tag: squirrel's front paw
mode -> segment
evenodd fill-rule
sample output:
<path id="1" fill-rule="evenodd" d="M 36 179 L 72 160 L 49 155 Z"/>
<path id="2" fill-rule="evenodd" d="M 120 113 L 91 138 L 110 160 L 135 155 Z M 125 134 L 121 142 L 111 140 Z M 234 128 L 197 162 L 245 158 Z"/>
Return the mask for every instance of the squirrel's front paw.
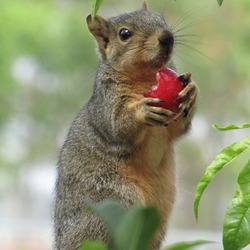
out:
<path id="1" fill-rule="evenodd" d="M 178 98 L 180 101 L 179 110 L 178 114 L 174 117 L 174 120 L 178 120 L 181 117 L 186 117 L 193 113 L 194 109 L 195 109 L 198 95 L 198 88 L 195 82 L 191 81 L 191 78 L 187 83 L 186 87 L 180 92 Z"/>
<path id="2" fill-rule="evenodd" d="M 145 123 L 145 124 L 153 126 L 157 125 L 160 126 L 168 126 L 169 122 L 174 120 L 173 119 L 175 113 L 171 112 L 171 111 L 161 107 L 151 106 L 153 105 L 161 102 L 163 101 L 157 98 L 145 98 L 140 101 L 140 106 L 141 106 L 137 113 L 137 118 Z"/>

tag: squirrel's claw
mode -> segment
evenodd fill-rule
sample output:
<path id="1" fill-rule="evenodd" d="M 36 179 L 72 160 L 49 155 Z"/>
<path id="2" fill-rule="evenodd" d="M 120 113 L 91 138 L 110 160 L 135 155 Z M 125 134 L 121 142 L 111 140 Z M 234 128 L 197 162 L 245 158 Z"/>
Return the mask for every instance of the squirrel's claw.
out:
<path id="1" fill-rule="evenodd" d="M 193 75 L 189 72 L 187 72 L 183 74 L 178 77 L 178 79 L 182 82 L 184 86 L 187 86 L 191 81 L 191 75 Z"/>
<path id="2" fill-rule="evenodd" d="M 181 102 L 178 108 L 179 108 L 179 112 L 178 113 L 174 118 L 175 122 L 176 121 L 181 117 L 186 117 L 194 110 L 196 102 L 196 99 L 198 95 L 198 89 L 195 83 L 196 82 L 190 81 L 186 87 L 180 92 L 178 98 Z"/>

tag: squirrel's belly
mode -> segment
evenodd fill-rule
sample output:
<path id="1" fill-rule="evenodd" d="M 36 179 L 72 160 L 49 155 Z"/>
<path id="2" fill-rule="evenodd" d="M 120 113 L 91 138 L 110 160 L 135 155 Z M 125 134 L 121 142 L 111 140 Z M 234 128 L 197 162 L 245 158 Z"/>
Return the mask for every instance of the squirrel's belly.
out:
<path id="1" fill-rule="evenodd" d="M 140 168 L 146 168 L 147 170 L 151 169 L 154 173 L 158 168 L 165 167 L 166 161 L 170 162 L 173 157 L 173 150 L 172 141 L 168 137 L 167 129 L 164 127 L 149 127 L 141 132 L 140 139 L 136 143 L 136 152 L 133 157 L 133 164 Z"/>
<path id="2" fill-rule="evenodd" d="M 143 199 L 142 202 L 146 205 L 155 205 L 161 213 L 163 218 L 167 218 L 171 210 L 175 195 L 175 168 L 173 147 L 170 147 L 171 143 L 168 139 L 166 133 L 166 128 L 162 128 L 161 131 L 159 127 L 156 129 L 150 129 L 145 135 L 144 139 L 137 145 L 137 149 L 133 157 L 123 169 L 123 173 L 126 178 L 133 183 L 142 195 Z"/>

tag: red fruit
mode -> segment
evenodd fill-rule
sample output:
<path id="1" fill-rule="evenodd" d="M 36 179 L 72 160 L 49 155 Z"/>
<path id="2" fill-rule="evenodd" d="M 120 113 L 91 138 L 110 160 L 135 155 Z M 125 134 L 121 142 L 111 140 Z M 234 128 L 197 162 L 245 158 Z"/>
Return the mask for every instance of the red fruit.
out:
<path id="1" fill-rule="evenodd" d="M 149 97 L 162 99 L 160 100 L 164 101 L 156 104 L 152 104 L 155 106 L 162 107 L 176 113 L 177 111 L 178 113 L 178 107 L 180 103 L 178 99 L 178 94 L 184 89 L 185 85 L 180 79 L 178 74 L 174 71 L 172 69 L 166 68 L 161 68 L 163 69 L 159 69 L 156 75 L 156 79 L 158 83 L 158 84 L 151 87 L 151 90 L 144 92 L 144 97 Z"/>

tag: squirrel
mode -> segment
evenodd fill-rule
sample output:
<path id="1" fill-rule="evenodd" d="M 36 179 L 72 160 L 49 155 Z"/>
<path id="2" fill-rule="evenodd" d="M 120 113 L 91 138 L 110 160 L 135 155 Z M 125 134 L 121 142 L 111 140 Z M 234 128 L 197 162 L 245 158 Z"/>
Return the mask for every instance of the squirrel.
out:
<path id="1" fill-rule="evenodd" d="M 174 203 L 176 190 L 175 185 L 175 160 L 174 146 L 176 141 L 189 131 L 192 119 L 197 105 L 198 93 L 198 88 L 195 82 L 190 79 L 190 72 L 181 76 L 187 79 L 188 84 L 179 94 L 180 103 L 178 113 L 174 113 L 164 108 L 151 105 L 162 101 L 157 98 L 144 97 L 142 93 L 156 84 L 155 74 L 161 67 L 169 67 L 174 69 L 173 56 L 175 37 L 165 20 L 162 14 L 156 11 L 148 10 L 147 5 L 144 1 L 142 9 L 107 19 L 97 15 L 92 21 L 90 14 L 86 19 L 89 30 L 96 40 L 100 58 L 100 62 L 96 75 L 93 93 L 89 100 L 82 108 L 73 122 L 60 152 L 57 167 L 57 177 L 55 191 L 55 211 L 54 215 L 55 245 L 56 250 L 78 250 L 83 240 L 98 240 L 110 247 L 109 235 L 101 221 L 96 215 L 89 212 L 85 203 L 85 198 L 90 198 L 95 204 L 108 199 L 118 200 L 127 209 L 136 204 L 147 206 L 152 205 L 156 207 L 161 215 L 161 226 L 155 235 L 150 249 L 159 249 L 165 235 L 168 220 Z"/>

